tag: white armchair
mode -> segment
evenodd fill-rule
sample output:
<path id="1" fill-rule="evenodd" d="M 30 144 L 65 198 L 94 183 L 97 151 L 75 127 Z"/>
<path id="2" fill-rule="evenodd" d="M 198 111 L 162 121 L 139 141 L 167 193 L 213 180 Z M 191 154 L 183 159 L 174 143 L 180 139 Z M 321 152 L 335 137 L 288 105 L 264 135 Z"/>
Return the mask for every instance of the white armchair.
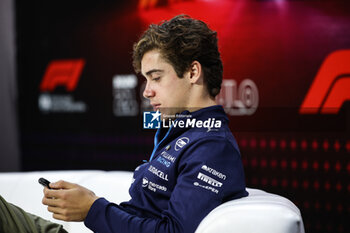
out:
<path id="1" fill-rule="evenodd" d="M 42 195 L 42 187 L 37 183 L 38 178 L 43 177 L 51 181 L 56 181 L 61 179 L 80 184 L 94 191 L 96 195 L 105 197 L 109 201 L 117 203 L 130 199 L 128 191 L 132 178 L 132 172 L 114 171 L 109 172 L 92 170 L 93 171 L 52 171 L 32 172 L 0 173 L 0 193 L 7 201 L 19 206 L 26 211 L 58 223 L 62 224 L 67 231 L 71 233 L 92 233 L 89 229 L 85 227 L 83 223 L 69 222 L 64 222 L 53 219 L 51 215 L 47 210 L 45 206 L 41 204 Z M 203 219 L 195 233 L 299 233 L 304 233 L 304 228 L 302 218 L 299 209 L 291 202 L 287 199 L 278 195 L 265 192 L 261 190 L 248 188 L 249 196 L 247 197 L 227 202 L 221 205 L 209 213 L 207 217 Z"/>

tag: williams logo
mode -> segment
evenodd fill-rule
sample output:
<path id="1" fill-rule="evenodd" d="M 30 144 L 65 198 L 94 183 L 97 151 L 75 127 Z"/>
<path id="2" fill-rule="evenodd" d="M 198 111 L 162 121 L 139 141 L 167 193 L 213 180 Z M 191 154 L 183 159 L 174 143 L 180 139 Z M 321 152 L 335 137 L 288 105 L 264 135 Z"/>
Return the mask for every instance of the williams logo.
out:
<path id="1" fill-rule="evenodd" d="M 143 128 L 146 129 L 156 129 L 160 128 L 161 124 L 161 117 L 160 119 L 161 114 L 158 110 L 157 112 L 154 111 L 150 112 L 144 112 L 143 115 Z"/>
<path id="2" fill-rule="evenodd" d="M 185 137 L 183 137 L 179 139 L 176 141 L 175 147 L 175 151 L 179 151 L 181 149 L 189 142 L 189 138 Z"/>

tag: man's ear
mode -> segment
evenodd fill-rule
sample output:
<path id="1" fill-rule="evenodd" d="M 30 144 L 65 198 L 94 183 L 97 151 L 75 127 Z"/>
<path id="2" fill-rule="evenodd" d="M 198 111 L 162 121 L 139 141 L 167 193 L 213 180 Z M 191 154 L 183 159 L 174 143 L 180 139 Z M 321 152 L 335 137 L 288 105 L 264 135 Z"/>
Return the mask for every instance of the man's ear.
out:
<path id="1" fill-rule="evenodd" d="M 193 84 L 197 83 L 198 84 L 203 82 L 202 73 L 202 68 L 201 64 L 197 61 L 193 61 L 190 66 L 189 71 L 189 73 L 190 83 Z"/>

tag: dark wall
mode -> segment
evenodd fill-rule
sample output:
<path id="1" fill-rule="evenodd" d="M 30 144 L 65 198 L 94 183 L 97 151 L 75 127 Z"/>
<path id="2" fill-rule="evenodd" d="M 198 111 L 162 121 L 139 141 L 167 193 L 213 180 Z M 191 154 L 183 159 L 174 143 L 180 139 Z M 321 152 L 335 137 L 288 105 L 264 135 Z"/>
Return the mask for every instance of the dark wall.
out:
<path id="1" fill-rule="evenodd" d="M 15 34 L 14 30 L 15 26 L 15 20 L 14 1 L 10 0 L 2 0 L 0 3 L 0 75 L 0 149 L 0 172 L 9 171 L 18 171 L 20 168 L 20 163 L 17 126 L 17 92 L 15 72 Z"/>

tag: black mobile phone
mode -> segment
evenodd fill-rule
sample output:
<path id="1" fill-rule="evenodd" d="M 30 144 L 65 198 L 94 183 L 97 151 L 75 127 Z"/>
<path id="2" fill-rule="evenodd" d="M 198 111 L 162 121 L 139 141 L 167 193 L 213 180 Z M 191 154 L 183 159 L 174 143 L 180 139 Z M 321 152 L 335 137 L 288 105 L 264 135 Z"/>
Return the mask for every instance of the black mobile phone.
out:
<path id="1" fill-rule="evenodd" d="M 38 181 L 39 183 L 45 187 L 48 187 L 46 188 L 51 189 L 49 186 L 50 182 L 44 178 L 40 178 Z"/>

